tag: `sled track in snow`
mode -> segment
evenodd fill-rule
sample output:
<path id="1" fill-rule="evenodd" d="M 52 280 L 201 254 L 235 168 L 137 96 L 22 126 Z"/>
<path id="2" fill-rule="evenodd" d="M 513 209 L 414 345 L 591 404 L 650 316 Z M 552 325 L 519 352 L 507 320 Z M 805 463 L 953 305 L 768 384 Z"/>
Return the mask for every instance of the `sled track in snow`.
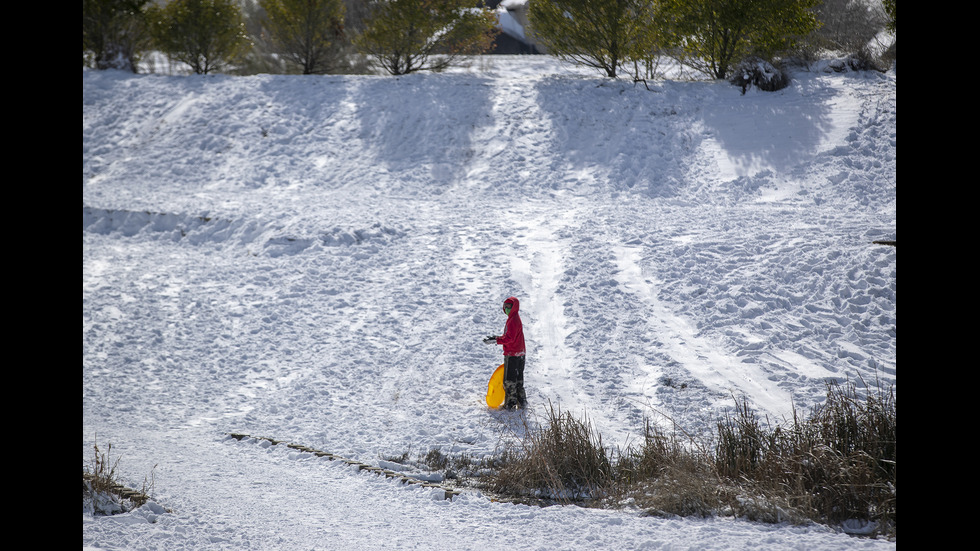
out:
<path id="1" fill-rule="evenodd" d="M 360 471 L 365 471 L 384 476 L 390 479 L 396 479 L 403 484 L 416 485 L 425 488 L 443 490 L 445 499 L 450 500 L 454 497 L 460 495 L 460 491 L 427 481 L 407 476 L 392 470 L 385 469 L 342 457 L 335 454 L 314 449 L 306 446 L 266 437 L 257 437 L 241 433 L 232 433 L 228 435 L 239 441 L 249 438 L 268 441 L 274 445 L 285 444 L 288 448 L 312 454 L 318 457 L 324 457 L 332 461 L 337 460 L 356 468 Z"/>

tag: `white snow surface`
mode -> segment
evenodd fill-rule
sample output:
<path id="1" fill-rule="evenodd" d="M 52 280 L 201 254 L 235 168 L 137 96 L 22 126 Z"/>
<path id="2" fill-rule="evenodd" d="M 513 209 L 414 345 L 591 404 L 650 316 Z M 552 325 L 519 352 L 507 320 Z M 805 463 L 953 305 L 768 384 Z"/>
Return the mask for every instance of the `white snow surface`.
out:
<path id="1" fill-rule="evenodd" d="M 503 330 L 502 300 L 519 297 L 527 344 L 527 424 L 539 427 L 552 406 L 590 420 L 610 448 L 635 442 L 646 419 L 706 436 L 737 397 L 774 423 L 808 411 L 825 399 L 827 381 L 889 386 L 896 383 L 896 248 L 871 243 L 896 238 L 896 73 L 798 71 L 787 89 L 771 93 L 715 82 L 672 80 L 635 84 L 558 64 L 546 56 L 498 56 L 449 73 L 400 76 L 169 76 L 83 70 L 83 466 L 110 443 L 123 482 L 137 489 L 152 472 L 152 503 L 123 515 L 95 516 L 83 506 L 83 549 L 512 549 L 813 550 L 895 549 L 895 542 L 850 536 L 837 527 L 764 524 L 733 518 L 675 519 L 647 517 L 627 504 L 619 510 L 506 504 L 470 488 L 450 501 L 437 489 L 408 485 L 261 439 L 236 440 L 229 433 L 276 438 L 378 466 L 407 452 L 414 457 L 431 450 L 486 458 L 522 436 L 512 412 L 492 412 L 484 403 L 487 379 L 502 359 L 500 348 L 480 341 Z M 442 473 L 407 473 L 438 480 Z"/>

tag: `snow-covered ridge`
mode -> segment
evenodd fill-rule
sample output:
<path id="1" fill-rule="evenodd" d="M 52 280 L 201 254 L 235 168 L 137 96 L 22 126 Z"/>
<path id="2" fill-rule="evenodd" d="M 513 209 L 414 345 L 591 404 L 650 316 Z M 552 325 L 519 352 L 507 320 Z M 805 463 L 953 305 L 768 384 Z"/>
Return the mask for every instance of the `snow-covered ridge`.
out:
<path id="1" fill-rule="evenodd" d="M 92 208 L 83 206 L 82 230 L 102 234 L 118 234 L 128 238 L 144 232 L 153 239 L 174 241 L 185 240 L 191 244 L 211 243 L 244 247 L 256 254 L 260 251 L 270 255 L 295 254 L 316 246 L 341 247 L 383 244 L 398 237 L 402 231 L 376 223 L 362 229 L 345 229 L 338 227 L 318 232 L 313 236 L 283 233 L 281 225 L 270 223 L 262 224 L 254 221 L 230 220 L 197 215 Z"/>
<path id="2" fill-rule="evenodd" d="M 388 461 L 379 461 L 378 467 L 300 444 L 287 442 L 270 437 L 231 433 L 229 438 L 251 444 L 256 444 L 262 448 L 282 444 L 287 448 L 295 451 L 291 453 L 293 459 L 303 459 L 305 454 L 310 457 L 325 458 L 330 461 L 338 461 L 350 466 L 357 471 L 363 471 L 394 479 L 403 484 L 415 485 L 432 490 L 434 495 L 438 492 L 442 492 L 443 499 L 452 499 L 461 493 L 457 490 L 438 483 L 444 480 L 439 474 L 412 472 L 406 466 Z"/>

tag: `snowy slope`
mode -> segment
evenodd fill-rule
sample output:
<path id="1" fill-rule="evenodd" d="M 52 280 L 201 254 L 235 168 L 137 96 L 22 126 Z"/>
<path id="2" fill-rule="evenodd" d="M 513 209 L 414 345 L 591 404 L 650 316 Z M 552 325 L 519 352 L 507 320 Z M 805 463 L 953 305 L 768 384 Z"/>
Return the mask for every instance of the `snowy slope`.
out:
<path id="1" fill-rule="evenodd" d="M 487 379 L 502 357 L 479 339 L 503 329 L 502 299 L 519 296 L 528 347 L 528 422 L 534 427 L 550 403 L 591 419 L 610 446 L 629 444 L 647 419 L 672 420 L 693 434 L 707 434 L 737 396 L 774 421 L 822 401 L 827 380 L 896 383 L 896 249 L 870 243 L 896 237 L 896 81 L 895 74 L 799 72 L 789 88 L 775 93 L 742 90 L 721 82 L 667 81 L 645 86 L 599 78 L 534 55 L 484 59 L 468 71 L 398 77 L 330 76 L 175 77 L 83 71 L 83 463 L 97 440 L 122 454 L 122 474 L 137 486 L 156 464 L 154 497 L 174 513 L 137 512 L 110 519 L 83 514 L 83 545 L 95 549 L 271 549 L 479 548 L 504 542 L 536 549 L 895 548 L 894 542 L 855 539 L 824 528 L 759 525 L 726 519 L 668 520 L 639 517 L 639 512 L 513 506 L 470 492 L 448 502 L 437 491 L 406 487 L 303 453 L 228 437 L 231 432 L 274 437 L 376 465 L 387 457 L 431 450 L 485 457 L 520 435 L 482 403 Z"/>

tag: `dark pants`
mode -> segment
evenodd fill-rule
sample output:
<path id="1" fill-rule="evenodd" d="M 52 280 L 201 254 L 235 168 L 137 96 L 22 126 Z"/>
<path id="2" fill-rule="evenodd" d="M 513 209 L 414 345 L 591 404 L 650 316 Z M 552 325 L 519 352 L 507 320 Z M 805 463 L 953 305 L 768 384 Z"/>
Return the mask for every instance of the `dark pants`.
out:
<path id="1" fill-rule="evenodd" d="M 525 356 L 504 356 L 504 371 L 505 407 L 510 408 L 515 407 L 526 408 L 526 399 L 524 387 L 524 378 Z"/>

